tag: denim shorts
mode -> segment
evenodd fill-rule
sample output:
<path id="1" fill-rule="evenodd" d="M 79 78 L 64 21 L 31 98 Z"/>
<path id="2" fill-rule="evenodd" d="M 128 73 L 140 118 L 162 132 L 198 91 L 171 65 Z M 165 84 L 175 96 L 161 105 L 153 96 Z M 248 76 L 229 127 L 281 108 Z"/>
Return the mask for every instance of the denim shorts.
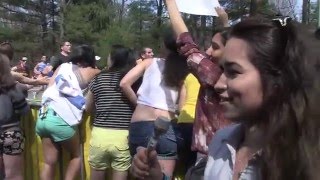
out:
<path id="1" fill-rule="evenodd" d="M 130 124 L 129 133 L 129 147 L 131 156 L 134 156 L 136 154 L 136 150 L 138 146 L 146 147 L 150 138 L 153 135 L 154 131 L 154 121 L 140 121 L 138 122 L 134 122 Z M 165 160 L 173 160 L 177 159 L 177 143 L 175 134 L 172 125 L 170 125 L 168 130 L 165 134 L 161 135 L 159 139 L 157 144 L 156 149 L 158 155 L 158 159 Z"/>

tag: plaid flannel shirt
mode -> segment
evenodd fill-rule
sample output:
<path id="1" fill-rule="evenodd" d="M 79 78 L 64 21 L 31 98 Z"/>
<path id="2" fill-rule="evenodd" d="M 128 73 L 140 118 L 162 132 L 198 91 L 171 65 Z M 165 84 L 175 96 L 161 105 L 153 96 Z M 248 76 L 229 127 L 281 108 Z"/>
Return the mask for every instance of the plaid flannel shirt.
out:
<path id="1" fill-rule="evenodd" d="M 222 71 L 218 64 L 218 60 L 209 58 L 206 54 L 200 51 L 198 46 L 194 42 L 189 32 L 185 32 L 180 35 L 177 40 L 178 48 L 179 53 L 187 58 L 187 62 L 189 67 L 191 71 L 197 78 L 201 86 L 200 86 L 198 98 L 196 106 L 195 121 L 194 120 L 192 149 L 199 152 L 206 154 L 208 153 L 208 145 L 216 131 L 221 128 L 229 124 L 229 121 L 224 118 L 221 107 L 219 104 L 219 96 L 214 89 L 214 86 L 217 81 L 222 73 Z"/>

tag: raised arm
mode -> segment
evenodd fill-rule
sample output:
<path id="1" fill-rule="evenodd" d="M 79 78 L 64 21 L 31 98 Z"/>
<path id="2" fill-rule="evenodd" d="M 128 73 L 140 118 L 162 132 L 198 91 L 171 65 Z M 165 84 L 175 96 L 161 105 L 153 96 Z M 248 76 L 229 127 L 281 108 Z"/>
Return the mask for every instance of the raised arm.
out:
<path id="1" fill-rule="evenodd" d="M 166 0 L 167 7 L 173 28 L 177 36 L 177 41 L 178 49 L 178 53 L 186 57 L 189 68 L 190 67 L 191 71 L 197 78 L 202 86 L 213 86 L 220 76 L 221 70 L 217 62 L 218 58 L 208 58 L 213 54 L 208 55 L 200 51 L 199 47 L 193 40 L 178 10 L 175 0 Z M 224 11 L 218 11 L 223 13 Z"/>
<path id="2" fill-rule="evenodd" d="M 183 19 L 182 18 L 177 6 L 175 0 L 166 0 L 166 4 L 167 8 L 170 18 L 172 26 L 173 29 L 176 35 L 178 36 L 183 33 L 186 32 L 188 32 L 188 29 Z"/>
<path id="3" fill-rule="evenodd" d="M 132 88 L 133 83 L 135 83 L 144 73 L 144 72 L 148 66 L 152 63 L 153 59 L 145 59 L 145 60 L 138 64 L 126 74 L 120 82 L 120 87 L 126 96 L 133 105 L 136 105 L 137 101 L 137 96 Z"/>
<path id="4" fill-rule="evenodd" d="M 221 7 L 216 7 L 215 9 L 221 22 L 223 26 L 223 27 L 227 28 L 225 27 L 230 27 L 229 23 L 229 19 L 228 15 L 225 10 Z"/>

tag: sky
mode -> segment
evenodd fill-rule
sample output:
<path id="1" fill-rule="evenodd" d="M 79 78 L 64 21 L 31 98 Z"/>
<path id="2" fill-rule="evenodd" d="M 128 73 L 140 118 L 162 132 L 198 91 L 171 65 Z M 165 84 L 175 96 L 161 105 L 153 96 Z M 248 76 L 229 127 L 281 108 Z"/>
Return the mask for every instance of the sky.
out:
<path id="1" fill-rule="evenodd" d="M 298 16 L 297 15 L 298 20 L 301 20 L 302 8 L 302 6 L 303 0 L 297 0 L 297 2 L 295 8 L 295 12 Z M 318 1 L 316 0 L 311 0 L 311 3 L 315 3 Z"/>

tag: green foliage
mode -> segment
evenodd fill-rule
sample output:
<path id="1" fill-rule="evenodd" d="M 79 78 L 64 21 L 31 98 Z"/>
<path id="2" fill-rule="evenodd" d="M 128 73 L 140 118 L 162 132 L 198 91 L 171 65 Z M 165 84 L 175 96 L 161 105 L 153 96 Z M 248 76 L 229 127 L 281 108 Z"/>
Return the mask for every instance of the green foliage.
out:
<path id="1" fill-rule="evenodd" d="M 316 27 L 318 26 L 318 21 L 319 11 L 319 7 L 317 3 L 315 2 L 312 3 L 311 1 L 310 6 L 310 18 L 309 20 L 311 25 L 312 25 Z"/>
<path id="2" fill-rule="evenodd" d="M 103 58 L 98 62 L 100 67 L 105 66 L 111 45 L 116 44 L 122 44 L 133 49 L 138 50 L 146 45 L 153 48 L 155 52 L 159 52 L 162 44 L 162 31 L 170 24 L 164 7 L 164 12 L 161 17 L 161 25 L 158 24 L 157 12 L 161 8 L 155 0 L 117 1 L 113 0 L 12 0 L 1 0 L 0 5 L 0 41 L 9 40 L 13 42 L 16 50 L 16 58 L 26 54 L 31 59 L 38 59 L 41 53 L 51 56 L 59 50 L 58 42 L 65 40 L 69 41 L 74 45 L 85 43 L 94 46 L 97 54 Z M 185 20 L 189 28 L 199 41 L 202 47 L 204 40 L 209 38 L 217 25 L 217 19 L 210 17 L 201 18 L 200 16 L 185 15 Z M 238 1 L 230 0 L 219 1 L 226 7 L 229 14 L 230 19 L 234 20 L 249 13 L 250 0 L 242 0 Z M 264 9 L 270 9 L 270 8 L 264 5 Z"/>

